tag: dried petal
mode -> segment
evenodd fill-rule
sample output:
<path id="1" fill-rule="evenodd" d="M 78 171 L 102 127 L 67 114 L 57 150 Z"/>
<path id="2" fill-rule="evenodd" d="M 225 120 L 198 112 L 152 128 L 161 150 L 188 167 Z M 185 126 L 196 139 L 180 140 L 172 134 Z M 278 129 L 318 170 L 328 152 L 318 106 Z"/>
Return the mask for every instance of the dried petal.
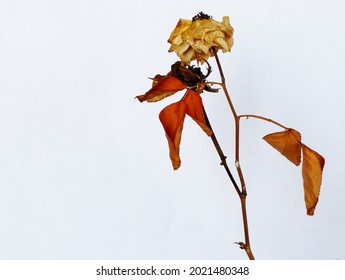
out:
<path id="1" fill-rule="evenodd" d="M 319 154 L 307 146 L 302 143 L 303 158 L 302 169 L 302 173 L 304 189 L 304 195 L 307 212 L 308 215 L 313 215 L 318 201 L 318 197 L 319 197 L 322 178 L 322 173 L 325 161 L 323 157 Z"/>
<path id="2" fill-rule="evenodd" d="M 191 61 L 196 59 L 197 61 L 202 63 L 214 54 L 211 50 L 213 47 L 217 52 L 220 48 L 224 52 L 229 52 L 233 44 L 233 29 L 230 24 L 228 16 L 224 16 L 222 22 L 215 21 L 211 18 L 203 18 L 192 21 L 190 20 L 180 19 L 175 28 L 172 32 L 168 40 L 171 45 L 169 52 L 175 52 L 181 59 L 182 63 L 189 65 Z"/>
<path id="3" fill-rule="evenodd" d="M 263 139 L 268 142 L 271 146 L 277 150 L 290 161 L 297 166 L 301 163 L 301 136 L 299 132 L 293 129 L 287 129 L 287 130 L 266 135 Z"/>
<path id="4" fill-rule="evenodd" d="M 154 79 L 153 86 L 149 91 L 142 95 L 137 96 L 140 102 L 146 101 L 149 102 L 156 102 L 161 100 L 187 87 L 185 85 L 182 81 L 175 77 L 171 76 L 164 76 L 163 78 L 156 76 L 158 81 L 159 82 L 155 83 L 155 77 Z"/>

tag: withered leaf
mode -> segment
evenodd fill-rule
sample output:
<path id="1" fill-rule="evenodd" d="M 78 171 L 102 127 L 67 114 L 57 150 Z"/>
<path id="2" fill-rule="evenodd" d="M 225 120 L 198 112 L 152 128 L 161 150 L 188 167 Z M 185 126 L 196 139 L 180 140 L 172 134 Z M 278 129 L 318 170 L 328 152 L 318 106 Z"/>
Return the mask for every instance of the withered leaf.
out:
<path id="1" fill-rule="evenodd" d="M 162 124 L 165 131 L 168 142 L 169 148 L 169 153 L 170 157 L 174 170 L 179 169 L 181 162 L 179 154 L 180 148 L 180 144 L 184 120 L 186 114 L 190 116 L 204 131 L 208 136 L 212 135 L 212 131 L 206 124 L 203 109 L 202 99 L 198 93 L 192 90 L 188 90 L 184 97 L 179 101 L 171 104 L 164 108 L 160 113 L 159 118 Z"/>
<path id="2" fill-rule="evenodd" d="M 152 80 L 152 87 L 159 83 L 165 76 L 166 78 L 166 75 L 162 75 L 158 74 L 153 78 L 148 78 Z"/>
<path id="3" fill-rule="evenodd" d="M 212 131 L 206 124 L 205 119 L 201 95 L 192 90 L 188 90 L 188 91 L 183 99 L 183 100 L 186 105 L 186 113 L 201 127 L 208 136 L 211 136 L 213 132 Z"/>
<path id="4" fill-rule="evenodd" d="M 179 154 L 181 137 L 186 110 L 186 106 L 183 99 L 179 101 L 171 104 L 166 107 L 160 112 L 159 117 L 165 131 L 168 142 L 169 148 L 169 153 L 170 157 L 174 170 L 178 169 L 181 163 Z"/>
<path id="5" fill-rule="evenodd" d="M 302 173 L 304 189 L 304 195 L 307 212 L 308 215 L 313 215 L 318 201 L 318 197 L 319 197 L 322 178 L 322 173 L 325 161 L 323 157 L 315 151 L 302 143 L 303 158 L 302 169 Z"/>
<path id="6" fill-rule="evenodd" d="M 182 81 L 175 77 L 171 76 L 165 76 L 162 78 L 157 79 L 158 83 L 155 83 L 155 78 L 154 80 L 153 87 L 148 91 L 145 94 L 137 96 L 138 100 L 141 102 L 145 101 L 150 102 L 156 102 L 161 100 L 181 90 L 186 88 L 186 86 Z"/>
<path id="7" fill-rule="evenodd" d="M 263 139 L 268 142 L 271 146 L 277 150 L 290 161 L 297 166 L 301 163 L 301 136 L 299 132 L 291 128 L 281 132 L 277 132 L 270 134 L 266 135 Z"/>

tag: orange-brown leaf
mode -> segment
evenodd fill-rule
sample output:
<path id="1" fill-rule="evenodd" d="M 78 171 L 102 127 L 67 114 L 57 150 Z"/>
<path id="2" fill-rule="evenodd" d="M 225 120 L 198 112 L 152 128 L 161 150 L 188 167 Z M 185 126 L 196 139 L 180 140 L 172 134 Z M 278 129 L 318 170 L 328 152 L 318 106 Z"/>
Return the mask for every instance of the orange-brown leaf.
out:
<path id="1" fill-rule="evenodd" d="M 213 132 L 212 131 L 206 124 L 205 119 L 202 101 L 200 94 L 192 90 L 189 90 L 186 94 L 183 100 L 186 105 L 186 113 L 201 127 L 208 136 L 211 136 Z"/>
<path id="2" fill-rule="evenodd" d="M 178 169 L 181 163 L 179 154 L 181 137 L 182 133 L 183 125 L 186 112 L 186 106 L 182 99 L 178 102 L 172 103 L 166 107 L 160 112 L 159 117 L 165 131 L 168 142 L 169 148 L 169 153 L 170 157 L 174 170 Z"/>
<path id="3" fill-rule="evenodd" d="M 149 102 L 156 102 L 161 100 L 185 88 L 186 88 L 186 86 L 182 81 L 175 77 L 171 76 L 166 76 L 164 77 L 159 79 L 158 83 L 154 83 L 153 87 L 148 91 L 145 94 L 137 96 L 140 102 L 146 101 Z"/>
<path id="4" fill-rule="evenodd" d="M 302 143 L 303 158 L 302 169 L 302 173 L 304 189 L 304 197 L 308 215 L 313 215 L 317 204 L 320 191 L 321 184 L 322 178 L 322 173 L 325 161 L 323 157 L 319 154 L 307 146 Z"/>
<path id="5" fill-rule="evenodd" d="M 156 74 L 154 78 L 148 78 L 152 80 L 152 87 L 159 83 L 164 77 L 167 77 L 164 75 Z"/>
<path id="6" fill-rule="evenodd" d="M 277 150 L 290 161 L 297 166 L 301 163 L 301 136 L 299 132 L 293 129 L 287 129 L 287 130 L 266 135 L 263 139 L 268 142 L 271 146 Z"/>

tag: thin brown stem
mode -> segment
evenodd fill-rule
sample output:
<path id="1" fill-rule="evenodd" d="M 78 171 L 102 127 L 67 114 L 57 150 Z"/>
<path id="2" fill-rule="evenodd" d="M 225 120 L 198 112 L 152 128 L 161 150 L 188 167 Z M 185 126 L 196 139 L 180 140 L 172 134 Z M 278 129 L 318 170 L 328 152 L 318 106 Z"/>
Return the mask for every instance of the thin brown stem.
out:
<path id="1" fill-rule="evenodd" d="M 243 222 L 245 238 L 245 244 L 243 244 L 243 250 L 244 248 L 246 252 L 248 257 L 250 260 L 254 260 L 255 259 L 251 249 L 250 244 L 249 232 L 247 216 L 246 203 L 246 198 L 247 194 L 242 194 L 240 198 L 241 200 L 241 207 L 243 215 Z"/>
<path id="2" fill-rule="evenodd" d="M 213 50 L 214 55 L 216 60 L 217 66 L 218 67 L 222 82 L 220 84 L 222 87 L 225 94 L 225 96 L 229 105 L 235 120 L 236 122 L 237 118 L 237 114 L 235 109 L 230 98 L 229 94 L 225 85 L 225 77 L 223 73 L 222 66 L 221 66 L 219 58 L 217 54 L 217 51 Z"/>
<path id="3" fill-rule="evenodd" d="M 225 83 L 225 79 L 222 67 L 219 58 L 215 49 L 213 49 L 213 54 L 214 54 L 221 78 L 222 83 L 221 84 L 223 90 L 228 103 L 235 121 L 235 164 L 240 181 L 241 185 L 241 192 L 238 192 L 241 204 L 242 215 L 243 221 L 243 227 L 244 231 L 245 243 L 239 242 L 240 247 L 246 251 L 247 255 L 250 260 L 254 260 L 254 256 L 251 250 L 250 243 L 248 222 L 246 206 L 246 202 L 247 192 L 243 174 L 240 164 L 240 155 L 239 150 L 240 152 L 239 146 L 240 140 L 239 142 L 240 128 L 240 118 L 237 114 L 232 102 L 228 91 Z"/>
<path id="4" fill-rule="evenodd" d="M 288 128 L 285 126 L 273 120 L 262 116 L 250 114 L 246 114 L 244 115 L 239 115 L 238 118 L 255 118 L 260 119 L 265 121 L 270 122 L 287 130 Z"/>
<path id="5" fill-rule="evenodd" d="M 238 195 L 241 196 L 241 191 L 236 182 L 227 164 L 226 159 L 227 158 L 224 154 L 221 148 L 214 132 L 210 123 L 209 119 L 205 110 L 205 108 L 203 108 L 205 120 L 206 123 L 213 132 L 211 136 L 212 141 L 215 147 L 220 158 L 221 162 L 220 164 L 223 166 L 231 181 Z"/>

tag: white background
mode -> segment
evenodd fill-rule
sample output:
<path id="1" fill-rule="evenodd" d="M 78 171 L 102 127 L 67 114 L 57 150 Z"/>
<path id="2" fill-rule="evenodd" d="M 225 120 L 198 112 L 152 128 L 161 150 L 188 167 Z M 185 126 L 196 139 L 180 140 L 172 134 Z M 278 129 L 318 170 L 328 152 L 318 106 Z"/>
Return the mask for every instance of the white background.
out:
<path id="1" fill-rule="evenodd" d="M 176 55 L 168 52 L 167 38 L 180 18 L 191 18 L 201 10 L 219 21 L 227 14 L 235 31 L 235 44 L 231 53 L 220 54 L 229 90 L 239 114 L 249 113 L 263 115 L 301 131 L 303 142 L 323 155 L 326 161 L 319 203 L 313 217 L 306 216 L 300 168 L 293 165 L 261 139 L 265 134 L 281 130 L 271 124 L 252 119 L 241 122 L 241 162 L 248 190 L 248 214 L 253 253 L 259 259 L 345 259 L 344 165 L 345 45 L 345 5 L 343 1 L 281 1 L 122 1 L 70 0 L 48 1 L 0 0 L 0 259 L 247 259 L 246 255 L 233 242 L 244 241 L 239 200 L 222 167 L 211 141 L 194 122 L 186 118 L 181 145 L 182 167 L 174 172 L 169 161 L 167 141 L 157 115 L 164 106 L 180 98 L 182 93 L 155 104 L 140 103 L 133 98 L 149 89 L 151 82 L 147 78 L 159 73 L 165 74 L 177 59 Z M 233 170 L 233 121 L 223 94 L 204 93 L 203 100 L 214 129 Z M 220 81 L 212 58 L 214 70 L 209 80 Z"/>

